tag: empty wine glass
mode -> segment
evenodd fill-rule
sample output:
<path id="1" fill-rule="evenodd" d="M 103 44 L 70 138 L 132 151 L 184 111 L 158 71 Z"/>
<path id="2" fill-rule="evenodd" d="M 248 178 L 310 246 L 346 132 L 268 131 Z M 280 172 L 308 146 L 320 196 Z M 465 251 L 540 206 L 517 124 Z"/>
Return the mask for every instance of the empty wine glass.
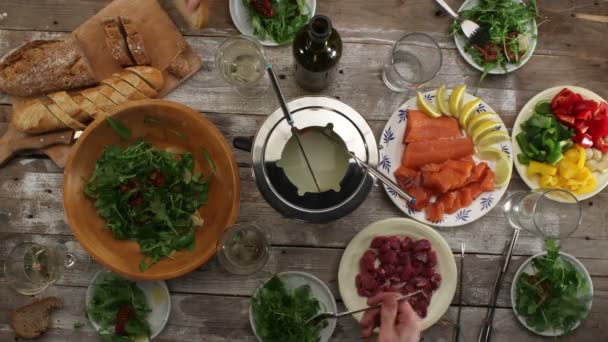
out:
<path id="1" fill-rule="evenodd" d="M 220 263 L 228 272 L 240 275 L 245 275 L 255 273 L 265 265 L 269 258 L 270 250 L 270 246 L 268 234 L 254 223 L 241 223 L 229 227 L 222 235 L 218 241 L 217 250 L 218 259 Z"/>
<path id="2" fill-rule="evenodd" d="M 89 258 L 84 251 L 79 249 L 76 242 L 71 241 L 61 244 L 42 244 L 31 242 L 23 242 L 15 246 L 11 251 L 6 259 L 4 266 L 4 271 L 6 279 L 9 285 L 18 292 L 25 295 L 34 295 L 43 291 L 58 280 L 64 272 L 64 270 L 77 268 L 85 272 L 89 264 Z"/>
<path id="3" fill-rule="evenodd" d="M 522 229 L 547 239 L 561 239 L 566 238 L 573 234 L 580 224 L 582 217 L 582 209 L 580 203 L 574 195 L 566 190 L 558 189 L 540 189 L 532 191 L 525 191 L 513 193 L 504 204 L 503 209 L 505 215 L 511 225 L 517 229 Z"/>

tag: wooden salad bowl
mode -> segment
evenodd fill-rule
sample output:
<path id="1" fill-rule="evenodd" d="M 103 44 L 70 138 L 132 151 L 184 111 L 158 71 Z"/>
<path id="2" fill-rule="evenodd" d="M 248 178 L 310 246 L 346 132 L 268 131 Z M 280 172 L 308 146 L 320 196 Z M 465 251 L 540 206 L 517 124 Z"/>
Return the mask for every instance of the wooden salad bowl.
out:
<path id="1" fill-rule="evenodd" d="M 157 280 L 174 278 L 192 271 L 209 260 L 216 253 L 216 244 L 220 236 L 227 227 L 235 222 L 239 210 L 240 185 L 239 172 L 231 147 L 220 132 L 204 115 L 180 104 L 163 100 L 143 100 L 126 103 L 117 107 L 112 114 L 112 118 L 121 122 L 131 129 L 132 137 L 129 141 L 122 140 L 105 120 L 96 120 L 86 129 L 73 148 L 66 164 L 63 181 L 64 208 L 68 223 L 74 235 L 93 259 L 112 271 L 134 280 Z M 157 147 L 170 148 L 179 152 L 191 151 L 195 161 L 195 172 L 209 172 L 210 166 L 200 151 L 200 147 L 206 149 L 214 162 L 216 170 L 210 181 L 208 202 L 198 210 L 205 223 L 197 231 L 194 250 L 177 251 L 172 259 L 165 257 L 142 273 L 138 267 L 143 256 L 136 241 L 115 239 L 105 224 L 105 220 L 98 216 L 92 200 L 87 197 L 83 191 L 105 146 L 112 144 L 125 146 L 138 138 L 142 138 Z M 163 124 L 152 124 L 144 118 L 153 118 Z M 172 130 L 179 132 L 182 136 L 174 134 Z"/>

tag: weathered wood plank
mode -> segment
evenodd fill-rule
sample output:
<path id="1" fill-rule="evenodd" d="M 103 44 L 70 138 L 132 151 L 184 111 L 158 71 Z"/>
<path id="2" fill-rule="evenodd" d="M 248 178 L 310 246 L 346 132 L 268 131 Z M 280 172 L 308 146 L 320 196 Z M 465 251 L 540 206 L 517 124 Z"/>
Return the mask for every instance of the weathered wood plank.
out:
<path id="1" fill-rule="evenodd" d="M 424 0 L 406 1 L 385 0 L 379 1 L 352 0 L 346 1 L 332 0 L 334 1 L 318 1 L 317 12 L 329 15 L 345 41 L 381 44 L 391 44 L 406 33 L 416 31 L 428 33 L 434 36 L 442 46 L 454 48 L 453 40 L 448 35 L 448 27 L 451 21 L 443 14 L 437 11 L 437 7 L 433 2 Z M 541 15 L 548 19 L 539 29 L 540 40 L 536 54 L 605 56 L 608 50 L 603 44 L 596 44 L 599 37 L 606 37 L 605 26 L 599 23 L 578 20 L 571 17 L 572 13 L 578 12 L 608 15 L 608 5 L 606 1 L 580 0 L 540 0 L 539 5 Z M 7 17 L 0 22 L 0 29 L 47 31 L 71 31 L 97 12 L 107 4 L 108 0 L 68 1 L 63 0 L 25 1 L 10 0 L 4 2 L 1 10 L 7 13 Z M 202 30 L 192 30 L 177 12 L 171 0 L 161 0 L 162 4 L 184 34 L 210 36 L 224 36 L 238 33 L 230 18 L 227 1 L 213 0 L 209 1 L 210 17 L 209 26 Z M 450 1 L 454 8 L 459 7 L 462 1 Z"/>
<path id="2" fill-rule="evenodd" d="M 338 279 L 338 269 L 343 249 L 288 247 L 274 246 L 268 264 L 260 271 L 252 275 L 244 277 L 235 276 L 224 271 L 215 258 L 205 265 L 186 275 L 168 282 L 171 292 L 221 295 L 250 296 L 263 280 L 275 273 L 293 270 L 308 272 L 315 275 L 326 283 L 336 298 L 340 298 Z M 500 257 L 496 255 L 484 255 L 466 254 L 465 259 L 463 286 L 463 305 L 472 306 L 482 306 L 487 305 L 497 271 L 500 266 Z M 580 258 L 581 262 L 588 268 L 594 283 L 594 310 L 608 313 L 608 259 Z M 22 241 L 32 241 L 43 244 L 53 244 L 59 241 L 74 241 L 72 236 L 15 234 L 11 236 L 5 236 L 0 251 L 0 260 L 4 260 L 13 246 Z M 87 271 L 67 271 L 58 282 L 59 285 L 87 287 L 95 272 L 103 268 L 93 261 Z M 527 257 L 516 256 L 503 283 L 498 301 L 498 306 L 511 307 L 510 288 L 515 272 Z M 580 255 L 577 250 L 571 250 L 564 248 L 576 256 Z M 461 302 L 456 294 L 453 304 Z M 0 275 L 0 283 L 7 280 Z"/>
<path id="3" fill-rule="evenodd" d="M 229 341 L 234 342 L 255 341 L 248 321 L 248 299 L 239 297 L 172 294 L 172 310 L 167 327 L 155 341 Z M 84 317 L 84 305 L 85 288 L 63 287 L 55 286 L 46 291 L 45 295 L 55 295 L 65 300 L 65 307 L 53 313 L 51 329 L 38 341 L 75 341 L 100 341 L 92 327 Z M 510 309 L 496 309 L 494 323 L 493 341 L 511 341 L 515 340 L 536 341 L 545 340 L 526 331 L 518 322 Z M 583 340 L 598 341 L 608 338 L 608 334 L 602 327 L 606 312 L 592 311 L 579 328 L 569 336 L 559 339 L 563 341 L 579 341 Z M 451 339 L 457 308 L 451 307 L 441 321 L 422 334 L 425 341 L 445 341 Z M 462 310 L 462 322 L 464 338 L 468 341 L 472 341 L 476 338 L 485 309 L 477 307 L 467 307 Z M 360 341 L 360 327 L 351 317 L 338 320 L 332 341 Z M 13 308 L 29 303 L 32 299 L 22 296 L 16 296 L 6 288 L 0 288 L 0 293 L 5 300 L 0 308 L 0 315 L 6 317 Z M 0 339 L 8 341 L 13 337 L 10 326 L 3 321 L 0 325 Z M 83 328 L 76 330 L 72 326 L 77 322 L 87 322 Z M 81 299 L 68 301 L 67 297 Z M 339 309 L 343 309 L 343 305 L 339 304 Z"/>
<path id="4" fill-rule="evenodd" d="M 570 56 L 537 56 L 517 72 L 506 76 L 488 77 L 476 93 L 498 112 L 506 117 L 516 115 L 523 105 L 537 92 L 552 86 L 563 84 L 576 84 L 593 90 L 604 97 L 608 97 L 608 79 L 596 76 L 608 73 L 608 60 L 605 56 L 593 61 L 580 57 Z M 367 44 L 353 43 L 344 45 L 344 54 L 336 81 L 323 94 L 337 97 L 357 110 L 367 119 L 388 119 L 403 102 L 415 95 L 414 89 L 403 94 L 390 91 L 381 81 L 381 71 L 391 46 L 371 46 Z M 214 65 L 214 53 L 223 38 L 196 38 L 192 37 L 187 40 L 203 59 L 205 66 L 202 70 L 169 95 L 167 99 L 179 102 L 204 112 L 256 114 L 266 115 L 279 107 L 270 90 L 258 98 L 252 100 L 239 97 L 228 84 L 221 79 Z M 431 90 L 445 82 L 449 88 L 464 82 L 470 86 L 470 92 L 474 92 L 479 79 L 479 73 L 467 65 L 455 49 L 444 49 L 444 63 L 438 76 L 421 90 Z M 286 98 L 294 98 L 308 94 L 296 85 L 293 79 L 293 69 L 290 49 L 268 49 L 269 60 L 274 63 L 278 74 L 286 76 L 281 82 Z M 57 36 L 53 34 L 25 31 L 14 31 L 0 30 L 0 41 L 6 42 L 0 49 L 0 55 L 21 44 L 24 40 L 41 37 L 46 38 Z M 7 97 L 0 98 L 0 103 L 7 103 Z"/>

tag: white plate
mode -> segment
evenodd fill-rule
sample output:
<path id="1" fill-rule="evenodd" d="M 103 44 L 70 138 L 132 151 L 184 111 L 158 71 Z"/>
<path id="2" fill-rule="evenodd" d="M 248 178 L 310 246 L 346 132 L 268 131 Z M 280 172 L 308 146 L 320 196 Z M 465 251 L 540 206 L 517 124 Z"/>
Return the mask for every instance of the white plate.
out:
<path id="1" fill-rule="evenodd" d="M 542 252 L 531 257 L 524 262 L 517 271 L 513 279 L 511 290 L 511 302 L 514 313 L 518 320 L 523 325 L 529 330 L 539 335 L 549 337 L 560 336 L 565 333 L 561 330 L 556 330 L 539 332 L 533 329 L 527 323 L 525 317 L 519 315 L 516 309 L 516 285 L 520 275 L 524 272 L 531 274 L 533 273 L 532 260 L 539 257 L 547 254 L 547 252 Z M 593 297 L 593 285 L 591 277 L 587 270 L 581 262 L 573 256 L 563 252 L 559 252 L 561 258 L 569 262 L 582 274 L 584 279 L 589 285 L 589 294 L 592 299 Z M 582 321 L 578 321 L 572 330 L 577 329 L 581 322 Z M 592 301 L 590 301 L 588 306 L 587 315 L 590 310 L 592 305 Z"/>
<path id="2" fill-rule="evenodd" d="M 321 308 L 321 312 L 337 312 L 337 307 L 335 299 L 329 289 L 320 279 L 309 273 L 293 271 L 289 271 L 287 272 L 282 272 L 277 274 L 279 278 L 283 281 L 288 290 L 292 290 L 303 285 L 309 285 L 312 292 L 312 296 L 319 301 Z M 336 327 L 336 319 L 327 320 L 328 325 L 320 331 L 320 342 L 325 342 L 329 341 Z M 250 324 L 255 335 L 259 341 L 262 341 L 257 334 L 253 314 L 252 306 L 250 304 L 249 311 L 249 316 Z M 256 290 L 252 296 L 255 297 L 264 284 L 261 284 Z"/>
<path id="3" fill-rule="evenodd" d="M 444 227 L 454 227 L 470 223 L 480 218 L 489 212 L 497 205 L 507 188 L 508 183 L 492 192 L 484 192 L 467 207 L 463 208 L 452 214 L 445 214 L 443 219 L 438 222 L 431 222 L 426 219 L 424 211 L 415 211 L 409 207 L 406 201 L 400 197 L 391 189 L 385 186 L 390 199 L 405 213 L 414 219 L 427 224 Z M 379 144 L 380 153 L 378 169 L 392 180 L 396 181 L 394 173 L 400 165 L 404 149 L 403 139 L 407 122 L 407 110 L 412 109 L 417 109 L 415 96 L 403 104 L 392 116 L 387 123 L 382 133 Z M 506 141 L 490 146 L 504 151 L 513 161 L 511 142 Z M 482 101 L 477 111 L 479 113 L 484 111 L 495 112 L 488 104 Z M 431 102 L 435 103 L 435 90 L 424 94 L 425 98 Z M 475 99 L 473 95 L 465 94 L 464 103 Z M 496 171 L 495 162 L 485 161 L 492 170 Z M 509 133 L 501 120 L 500 131 Z M 512 164 L 509 173 L 509 179 L 511 178 Z M 482 161 L 474 156 L 476 162 Z"/>
<path id="4" fill-rule="evenodd" d="M 255 37 L 253 33 L 253 28 L 251 24 L 249 12 L 247 8 L 243 4 L 242 0 L 229 0 L 229 7 L 231 18 L 234 24 L 241 33 L 241 34 L 252 37 L 260 42 L 263 46 L 278 46 L 281 45 L 272 40 L 259 40 L 259 38 Z M 306 0 L 307 6 L 310 12 L 310 17 L 315 16 L 316 6 L 316 0 Z M 282 1 L 291 1 L 289 0 L 279 0 Z M 288 44 L 289 42 L 283 44 Z"/>
<path id="5" fill-rule="evenodd" d="M 136 284 L 144 293 L 148 305 L 152 311 L 148 314 L 147 318 L 151 331 L 150 340 L 158 336 L 164 328 L 168 321 L 171 310 L 171 303 L 169 291 L 164 281 L 137 281 Z M 99 270 L 94 276 L 87 289 L 86 296 L 86 303 L 87 307 L 91 303 L 93 296 L 95 284 L 102 279 L 100 277 L 111 272 L 104 270 Z M 92 325 L 98 332 L 101 328 L 99 324 L 88 317 Z"/>
<path id="6" fill-rule="evenodd" d="M 528 26 L 526 34 L 529 40 L 529 48 L 521 59 L 519 64 L 507 63 L 505 66 L 507 70 L 506 70 L 499 66 L 489 70 L 488 74 L 505 74 L 516 70 L 522 67 L 532 56 L 538 40 L 538 34 L 536 22 L 534 19 Z M 462 34 L 456 34 L 454 37 L 457 48 L 460 53 L 469 64 L 478 70 L 483 72 L 484 71 L 483 67 L 475 62 L 470 54 L 468 54 L 465 50 L 468 41 Z M 479 0 L 466 0 L 459 9 L 458 12 L 475 7 L 479 2 Z M 521 2 L 521 0 L 513 0 L 517 2 Z"/>
<path id="7" fill-rule="evenodd" d="M 427 329 L 438 321 L 448 309 L 455 293 L 457 280 L 457 269 L 453 254 L 448 244 L 442 236 L 431 227 L 406 218 L 390 218 L 373 223 L 361 231 L 350 241 L 343 254 L 340 262 L 338 276 L 340 293 L 343 301 L 348 310 L 360 309 L 367 306 L 367 298 L 358 295 L 354 279 L 359 272 L 359 261 L 362 256 L 369 248 L 374 237 L 381 236 L 408 236 L 417 240 L 426 239 L 430 241 L 432 248 L 436 253 L 438 262 L 434 269 L 442 276 L 441 286 L 433 293 L 426 317 L 421 321 L 423 330 Z M 361 312 L 353 315 L 359 322 L 363 316 Z"/>
<path id="8" fill-rule="evenodd" d="M 519 113 L 516 119 L 512 132 L 512 137 L 513 155 L 515 158 L 515 167 L 520 176 L 531 189 L 537 189 L 541 187 L 537 179 L 530 179 L 527 174 L 528 165 L 520 164 L 516 157 L 521 151 L 515 137 L 522 131 L 521 124 L 530 118 L 533 114 L 535 105 L 542 100 L 546 100 L 551 101 L 553 97 L 563 89 L 567 88 L 574 92 L 582 95 L 584 99 L 590 99 L 599 102 L 606 102 L 603 98 L 591 91 L 581 87 L 566 85 L 550 88 L 541 92 L 528 101 Z M 608 173 L 604 173 L 592 172 L 597 179 L 597 186 L 595 190 L 586 194 L 579 195 L 574 194 L 579 201 L 581 201 L 592 197 L 603 190 L 608 184 Z"/>

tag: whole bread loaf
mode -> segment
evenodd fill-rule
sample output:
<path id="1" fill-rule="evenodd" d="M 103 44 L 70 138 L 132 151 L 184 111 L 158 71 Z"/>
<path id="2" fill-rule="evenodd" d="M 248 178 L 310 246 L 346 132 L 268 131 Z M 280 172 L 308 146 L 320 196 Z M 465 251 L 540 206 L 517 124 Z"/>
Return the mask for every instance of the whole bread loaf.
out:
<path id="1" fill-rule="evenodd" d="M 90 65 L 79 43 L 75 37 L 71 36 L 62 40 L 35 40 L 27 43 L 5 56 L 0 63 L 0 91 L 17 96 L 30 96 L 63 90 L 90 86 L 97 83 Z"/>
<path id="2" fill-rule="evenodd" d="M 70 94 L 64 91 L 49 94 L 45 97 L 36 98 L 25 103 L 12 113 L 11 123 L 17 130 L 28 133 L 43 133 L 61 129 L 70 128 L 76 130 L 85 129 L 85 124 L 93 119 L 104 118 L 111 112 L 116 105 L 129 101 L 140 99 L 155 97 L 164 86 L 164 78 L 161 71 L 155 68 L 147 66 L 137 66 L 127 68 L 105 80 L 98 86 L 77 91 Z"/>

